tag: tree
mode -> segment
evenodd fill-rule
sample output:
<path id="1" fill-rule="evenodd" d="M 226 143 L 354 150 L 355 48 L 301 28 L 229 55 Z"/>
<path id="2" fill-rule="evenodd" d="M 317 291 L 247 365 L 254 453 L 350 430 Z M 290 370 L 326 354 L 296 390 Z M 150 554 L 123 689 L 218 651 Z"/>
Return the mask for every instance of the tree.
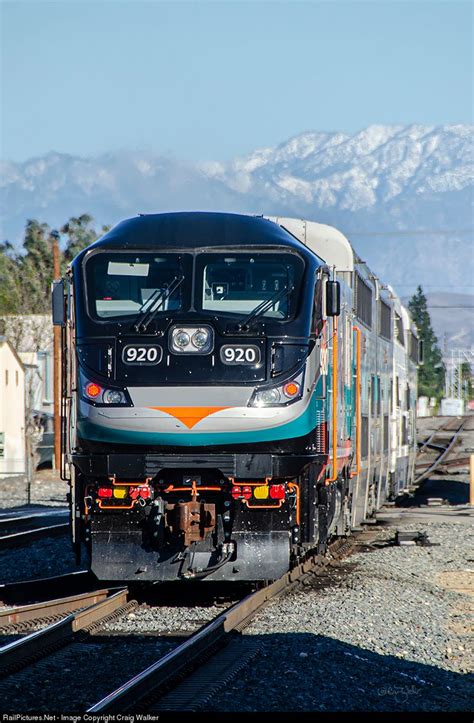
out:
<path id="1" fill-rule="evenodd" d="M 15 313 L 20 314 L 50 314 L 50 290 L 53 274 L 52 241 L 50 226 L 44 223 L 40 223 L 36 220 L 28 220 L 26 226 L 23 247 L 26 253 L 17 257 L 19 269 L 20 301 Z"/>
<path id="2" fill-rule="evenodd" d="M 418 392 L 420 396 L 424 396 L 442 398 L 444 391 L 444 385 L 445 369 L 441 352 L 438 346 L 438 341 L 431 325 L 431 321 L 427 306 L 427 300 L 420 285 L 417 290 L 410 300 L 408 306 L 414 321 L 418 329 L 420 339 L 423 343 L 424 353 L 424 363 L 419 367 L 418 384 Z"/>
<path id="3" fill-rule="evenodd" d="M 96 240 L 99 236 L 92 224 L 94 219 L 86 213 L 78 217 L 71 217 L 67 223 L 60 229 L 61 234 L 66 235 L 66 246 L 64 252 L 64 266 L 71 262 L 77 254 Z M 105 233 L 110 227 L 102 226 L 102 233 Z"/>
<path id="4" fill-rule="evenodd" d="M 12 314 L 19 307 L 20 301 L 19 266 L 12 244 L 8 242 L 0 243 L 0 314 Z"/>
<path id="5" fill-rule="evenodd" d="M 53 233 L 48 224 L 30 218 L 26 225 L 22 251 L 18 253 L 8 241 L 0 245 L 0 315 L 24 315 L 37 314 L 50 315 L 51 307 L 51 283 L 53 279 Z M 61 271 L 65 271 L 67 266 L 78 253 L 97 239 L 101 233 L 105 233 L 109 228 L 104 225 L 99 233 L 93 227 L 93 218 L 86 213 L 77 217 L 73 217 L 59 230 L 65 239 L 64 249 L 61 253 Z"/>
<path id="6" fill-rule="evenodd" d="M 473 375 L 471 367 L 468 362 L 463 362 L 461 366 L 461 378 L 463 390 L 463 397 L 465 401 L 469 401 L 474 398 L 474 392 Z"/>

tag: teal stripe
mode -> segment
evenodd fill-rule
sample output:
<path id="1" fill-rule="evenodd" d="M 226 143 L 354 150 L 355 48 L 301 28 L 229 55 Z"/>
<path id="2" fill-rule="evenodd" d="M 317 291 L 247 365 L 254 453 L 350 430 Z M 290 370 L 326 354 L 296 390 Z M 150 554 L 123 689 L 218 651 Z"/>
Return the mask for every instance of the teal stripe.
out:
<path id="1" fill-rule="evenodd" d="M 206 446 L 230 444 L 241 444 L 257 442 L 268 442 L 278 440 L 297 438 L 305 435 L 315 428 L 316 412 L 322 406 L 322 401 L 314 394 L 303 413 L 297 418 L 280 426 L 259 430 L 242 432 L 182 433 L 170 433 L 129 431 L 100 426 L 84 419 L 78 421 L 78 433 L 80 438 L 110 443 L 146 445 L 181 446 L 185 447 L 196 446 Z"/>

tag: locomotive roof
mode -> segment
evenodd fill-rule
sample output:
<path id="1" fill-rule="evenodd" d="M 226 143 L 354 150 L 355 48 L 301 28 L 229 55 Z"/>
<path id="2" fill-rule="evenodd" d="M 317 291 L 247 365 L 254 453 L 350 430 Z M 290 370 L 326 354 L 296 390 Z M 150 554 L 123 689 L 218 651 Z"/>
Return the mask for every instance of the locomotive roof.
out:
<path id="1" fill-rule="evenodd" d="M 156 248 L 173 250 L 175 248 L 199 248 L 206 247 L 260 245 L 283 245 L 307 255 L 306 247 L 289 233 L 273 222 L 260 217 L 227 213 L 195 212 L 175 212 L 169 213 L 142 215 L 121 221 L 87 249 L 106 248 L 115 249 Z"/>

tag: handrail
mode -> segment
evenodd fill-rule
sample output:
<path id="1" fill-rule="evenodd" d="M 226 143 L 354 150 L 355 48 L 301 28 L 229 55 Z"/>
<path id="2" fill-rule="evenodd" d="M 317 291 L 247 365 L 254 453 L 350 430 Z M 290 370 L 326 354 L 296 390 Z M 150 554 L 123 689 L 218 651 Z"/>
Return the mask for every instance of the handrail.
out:
<path id="1" fill-rule="evenodd" d="M 337 396 L 338 374 L 338 316 L 333 316 L 333 338 L 332 361 L 333 383 L 332 417 L 332 442 L 333 458 L 332 462 L 333 468 L 331 477 L 326 479 L 326 484 L 336 481 L 338 479 L 337 460 Z"/>
<path id="2" fill-rule="evenodd" d="M 360 472 L 361 464 L 361 331 L 359 327 L 355 326 L 352 328 L 355 331 L 357 340 L 356 343 L 356 422 L 356 470 L 350 473 L 351 477 L 357 476 Z"/>

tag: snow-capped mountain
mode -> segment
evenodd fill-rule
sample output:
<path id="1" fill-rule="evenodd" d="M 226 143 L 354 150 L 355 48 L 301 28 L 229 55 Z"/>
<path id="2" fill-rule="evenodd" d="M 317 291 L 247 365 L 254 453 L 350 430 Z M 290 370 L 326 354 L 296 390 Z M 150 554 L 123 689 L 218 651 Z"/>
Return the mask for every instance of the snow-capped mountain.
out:
<path id="1" fill-rule="evenodd" d="M 126 216 L 141 212 L 190 209 L 201 209 L 302 216 L 337 226 L 350 237 L 359 253 L 380 276 L 405 293 L 418 283 L 454 291 L 473 284 L 473 125 L 459 125 L 434 127 L 412 126 L 371 126 L 355 134 L 311 132 L 302 133 L 275 147 L 264 148 L 228 163 L 214 161 L 191 165 L 171 158 L 143 152 L 117 152 L 89 158 L 53 153 L 21 163 L 4 162 L 1 167 L 2 225 L 1 238 L 19 241 L 26 218 L 36 218 L 53 226 L 64 223 L 70 216 L 88 212 L 100 223 L 113 223 Z"/>

